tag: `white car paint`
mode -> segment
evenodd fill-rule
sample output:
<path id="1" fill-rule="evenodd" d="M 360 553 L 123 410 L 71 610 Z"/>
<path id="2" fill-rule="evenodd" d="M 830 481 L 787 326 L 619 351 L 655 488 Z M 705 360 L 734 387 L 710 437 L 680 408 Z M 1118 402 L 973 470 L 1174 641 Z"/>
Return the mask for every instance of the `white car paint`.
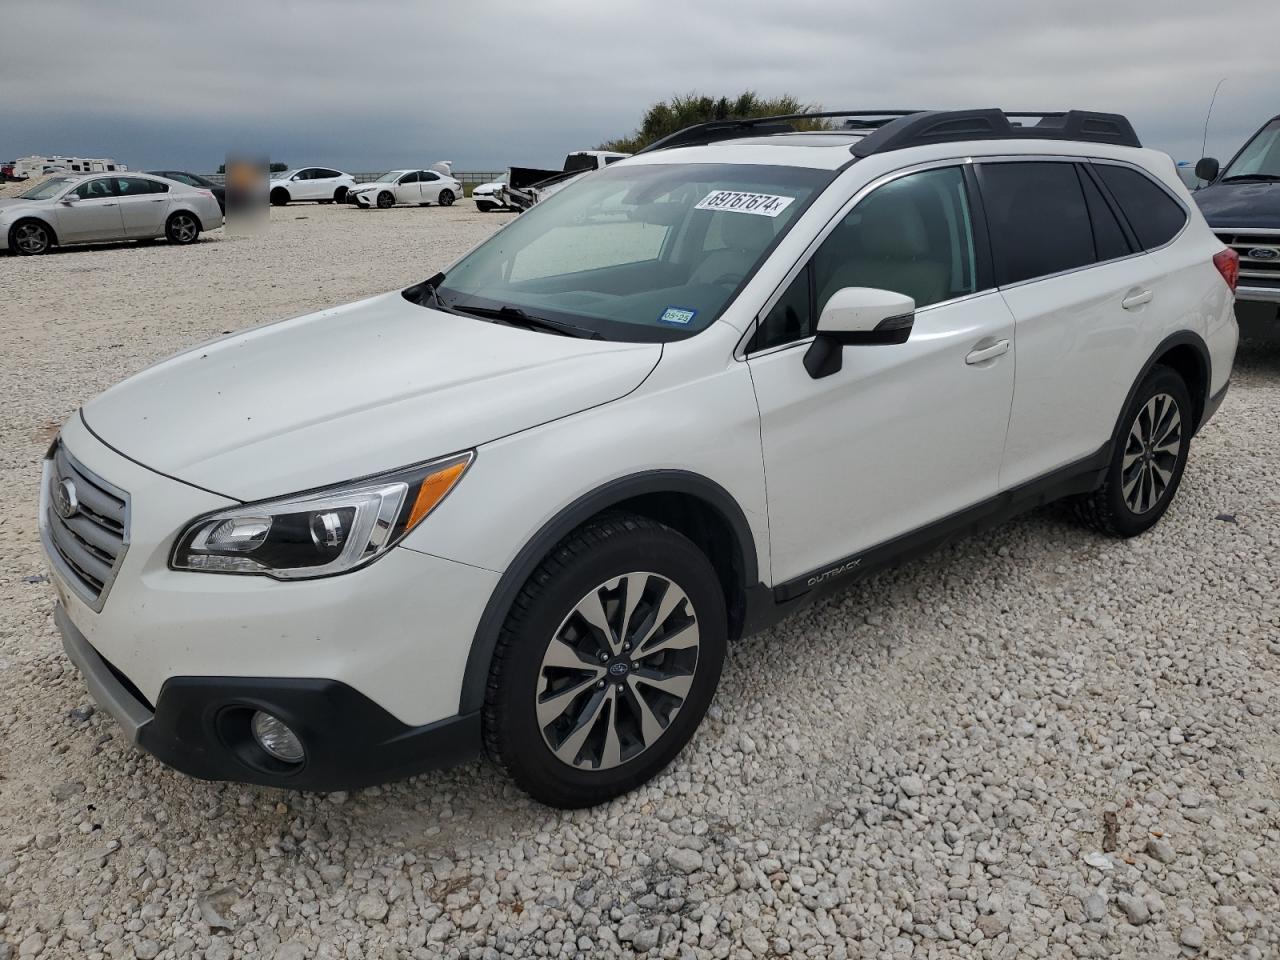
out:
<path id="1" fill-rule="evenodd" d="M 349 174 L 327 167 L 305 167 L 271 174 L 268 187 L 268 194 L 273 203 L 286 203 L 296 201 L 333 202 L 345 199 L 346 191 L 355 186 L 354 178 Z"/>
<path id="2" fill-rule="evenodd" d="M 167 678 L 182 675 L 322 677 L 347 683 L 410 726 L 445 721 L 458 713 L 472 640 L 500 580 L 554 517 L 614 482 L 658 470 L 695 475 L 723 489 L 741 511 L 763 590 L 857 566 L 858 554 L 1001 494 L 1106 447 L 1143 364 L 1170 334 L 1195 335 L 1211 357 L 1209 395 L 1225 389 L 1237 343 L 1231 293 L 1210 260 L 1221 249 L 1163 155 L 1143 149 L 1039 140 L 972 141 L 906 148 L 850 162 L 847 148 L 783 142 L 738 142 L 644 153 L 617 166 L 712 163 L 801 167 L 830 171 L 832 178 L 743 282 L 718 318 L 697 335 L 660 344 L 584 339 L 506 327 L 421 306 L 393 293 L 244 333 L 166 360 L 90 401 L 63 429 L 61 444 L 86 467 L 130 494 L 131 543 L 100 612 L 84 600 L 54 562 L 54 581 L 74 625 L 153 702 Z M 1083 158 L 1136 167 L 1164 185 L 1187 208 L 1187 226 L 1163 249 L 919 308 L 909 340 L 896 346 L 844 347 L 842 375 L 814 379 L 802 363 L 813 336 L 747 355 L 744 348 L 759 319 L 840 219 L 885 185 L 916 171 L 1017 157 Z M 167 564 L 176 539 L 197 514 L 360 478 L 471 449 L 476 458 L 446 500 L 386 556 L 350 574 L 299 582 L 175 570 Z M 1117 305 L 1138 289 L 1152 292 L 1149 302 L 1125 311 Z M 976 362 L 974 350 L 998 349 Z"/>
<path id="3" fill-rule="evenodd" d="M 399 204 L 423 205 L 440 203 L 442 194 L 447 191 L 449 204 L 464 195 L 461 182 L 437 170 L 423 169 L 403 169 L 390 171 L 376 181 L 360 184 L 350 189 L 347 199 L 363 208 L 392 206 Z"/>

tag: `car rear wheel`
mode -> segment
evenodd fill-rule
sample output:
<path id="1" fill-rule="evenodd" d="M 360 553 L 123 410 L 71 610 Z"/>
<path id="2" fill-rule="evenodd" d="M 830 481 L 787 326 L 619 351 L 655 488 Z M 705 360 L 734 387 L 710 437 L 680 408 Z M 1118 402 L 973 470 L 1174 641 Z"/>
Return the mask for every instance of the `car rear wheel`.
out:
<path id="1" fill-rule="evenodd" d="M 1144 379 L 1125 410 L 1104 481 L 1099 489 L 1075 502 L 1075 512 L 1084 522 L 1112 536 L 1129 537 L 1138 535 L 1156 524 L 1172 502 L 1182 478 L 1194 429 L 1194 417 L 1188 388 L 1180 375 L 1169 367 L 1157 365 Z"/>
<path id="2" fill-rule="evenodd" d="M 16 223 L 10 231 L 9 246 L 19 255 L 26 256 L 44 254 L 52 247 L 52 235 L 48 227 L 39 221 L 31 220 L 24 220 Z"/>
<path id="3" fill-rule="evenodd" d="M 532 575 L 516 599 L 502 629 L 491 666 L 483 716 L 486 749 L 531 797 L 555 807 L 574 808 L 594 805 L 624 793 L 652 778 L 670 763 L 691 738 L 710 703 L 720 676 L 727 639 L 725 604 L 719 581 L 707 557 L 681 533 L 647 518 L 620 514 L 593 520 L 560 542 Z"/>
<path id="4" fill-rule="evenodd" d="M 281 206 L 287 205 L 291 199 L 289 192 L 285 188 L 279 187 L 272 190 L 270 194 L 270 201 L 272 205 Z"/>
<path id="5" fill-rule="evenodd" d="M 395 197 L 388 191 L 381 191 L 377 197 L 377 206 L 382 209 L 386 209 L 395 206 Z"/>
<path id="6" fill-rule="evenodd" d="M 453 204 L 455 198 L 453 192 L 447 189 L 441 191 L 438 197 L 438 203 L 442 206 L 449 206 Z"/>
<path id="7" fill-rule="evenodd" d="M 171 215 L 166 224 L 165 233 L 168 240 L 172 243 L 180 245 L 189 245 L 198 239 L 200 231 L 200 224 L 193 214 L 184 211 L 180 211 Z"/>
<path id="8" fill-rule="evenodd" d="M 337 203 L 341 203 L 345 201 L 348 193 L 348 188 L 344 186 L 339 186 L 335 191 L 333 198 L 333 201 Z"/>

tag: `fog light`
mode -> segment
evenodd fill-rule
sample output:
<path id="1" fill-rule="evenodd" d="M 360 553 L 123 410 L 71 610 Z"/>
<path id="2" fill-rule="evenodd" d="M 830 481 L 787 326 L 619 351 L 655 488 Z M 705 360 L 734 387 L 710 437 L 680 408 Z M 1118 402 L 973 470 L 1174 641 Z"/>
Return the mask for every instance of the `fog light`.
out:
<path id="1" fill-rule="evenodd" d="M 299 738 L 285 723 L 275 716 L 258 710 L 252 717 L 251 728 L 257 743 L 273 758 L 288 763 L 300 763 L 304 758 L 304 751 Z"/>

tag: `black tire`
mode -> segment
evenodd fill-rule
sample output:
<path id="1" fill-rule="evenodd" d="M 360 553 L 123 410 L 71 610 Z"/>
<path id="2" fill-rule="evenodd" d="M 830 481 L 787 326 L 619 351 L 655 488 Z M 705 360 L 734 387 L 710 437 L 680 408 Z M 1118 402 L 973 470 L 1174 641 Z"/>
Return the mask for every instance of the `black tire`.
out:
<path id="1" fill-rule="evenodd" d="M 455 199 L 455 196 L 451 190 L 445 189 L 438 196 L 438 205 L 446 207 L 452 205 Z"/>
<path id="2" fill-rule="evenodd" d="M 17 221 L 10 230 L 8 241 L 9 247 L 16 255 L 23 256 L 41 255 L 49 252 L 54 243 L 54 236 L 50 227 L 41 221 L 33 219 L 25 219 Z"/>
<path id="3" fill-rule="evenodd" d="M 165 227 L 165 235 L 169 242 L 178 245 L 190 245 L 198 240 L 201 228 L 198 218 L 193 214 L 187 211 L 177 211 L 168 218 Z"/>
<path id="4" fill-rule="evenodd" d="M 1120 419 L 1105 480 L 1097 490 L 1074 501 L 1072 505 L 1076 515 L 1081 521 L 1110 536 L 1128 538 L 1145 532 L 1160 520 L 1175 496 L 1183 474 L 1195 425 L 1190 393 L 1183 378 L 1172 368 L 1157 364 L 1144 378 Z M 1153 433 L 1152 445 L 1142 443 L 1145 423 Z M 1167 428 L 1172 435 L 1177 430 L 1176 444 L 1166 436 L 1160 445 L 1160 431 Z M 1156 423 L 1150 423 L 1152 410 L 1156 412 Z M 1173 426 L 1173 413 L 1178 422 Z"/>
<path id="5" fill-rule="evenodd" d="M 290 202 L 291 196 L 287 189 L 281 187 L 277 187 L 270 192 L 270 204 L 277 206 L 285 206 Z"/>
<path id="6" fill-rule="evenodd" d="M 348 193 L 348 188 L 344 186 L 336 188 L 333 199 L 334 203 L 341 203 L 345 201 Z"/>
<path id="7" fill-rule="evenodd" d="M 380 191 L 376 199 L 376 204 L 379 209 L 387 209 L 395 206 L 395 199 L 393 194 L 388 191 Z"/>
<path id="8" fill-rule="evenodd" d="M 495 209 L 495 205 L 491 203 L 477 202 L 476 206 L 479 212 L 489 212 Z"/>
<path id="9" fill-rule="evenodd" d="M 595 805 L 627 792 L 655 776 L 671 762 L 691 738 L 714 695 L 725 655 L 727 628 L 724 594 L 710 560 L 684 535 L 651 519 L 616 513 L 588 522 L 561 541 L 540 564 L 517 596 L 501 630 L 490 668 L 482 717 L 485 750 L 529 796 L 554 807 L 577 808 Z M 563 633 L 577 606 L 602 585 L 641 570 L 682 589 L 692 608 L 697 640 L 692 676 L 685 698 L 650 743 L 614 767 L 587 770 L 560 759 L 548 744 L 537 718 L 537 693 L 544 660 L 552 640 Z M 631 706 L 611 707 L 579 727 L 605 730 L 613 720 L 636 713 Z M 616 679 L 615 670 L 601 667 L 603 680 L 589 678 L 581 690 L 590 699 Z M 619 703 L 635 696 L 636 684 L 615 683 Z M 638 650 L 620 654 L 623 659 L 648 657 Z M 689 611 L 682 603 L 674 615 Z M 659 653 L 663 663 L 672 653 Z"/>

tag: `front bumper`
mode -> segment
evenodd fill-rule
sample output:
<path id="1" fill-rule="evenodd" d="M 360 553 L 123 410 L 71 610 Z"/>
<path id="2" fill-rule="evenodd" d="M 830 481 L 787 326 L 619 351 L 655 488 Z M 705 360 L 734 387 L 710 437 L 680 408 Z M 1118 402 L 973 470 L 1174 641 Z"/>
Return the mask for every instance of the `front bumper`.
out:
<path id="1" fill-rule="evenodd" d="M 479 754 L 481 744 L 480 713 L 460 715 L 417 727 L 407 726 L 351 686 L 327 679 L 188 676 L 171 677 L 164 683 L 154 709 L 131 683 L 95 650 L 59 604 L 54 613 L 66 653 L 79 670 L 96 702 L 119 723 L 128 740 L 184 774 L 208 780 L 245 782 L 293 789 L 323 791 L 354 789 L 460 763 Z M 249 720 L 257 709 L 281 718 L 300 738 L 307 754 L 300 764 L 285 764 L 269 756 L 250 735 Z"/>
<path id="2" fill-rule="evenodd" d="M 88 471 L 127 496 L 126 549 L 97 603 L 61 571 L 49 543 L 47 507 L 41 511 L 41 532 L 64 621 L 82 641 L 67 646 L 98 699 L 140 745 L 175 766 L 194 775 L 319 789 L 392 778 L 452 761 L 470 750 L 446 742 L 463 734 L 475 718 L 459 718 L 461 693 L 472 637 L 500 574 L 398 546 L 367 567 L 337 576 L 301 581 L 174 571 L 167 566 L 174 539 L 192 517 L 237 503 L 156 473 L 124 457 L 93 435 L 79 415 L 65 425 L 59 442 Z M 304 770 L 281 780 L 277 771 L 259 769 L 230 753 L 217 716 L 233 701 L 258 697 L 282 710 L 319 744 Z M 124 699 L 108 678 L 131 694 Z"/>
<path id="3" fill-rule="evenodd" d="M 374 192 L 364 192 L 356 193 L 349 190 L 346 198 L 348 202 L 362 208 L 368 208 L 374 206 Z"/>

